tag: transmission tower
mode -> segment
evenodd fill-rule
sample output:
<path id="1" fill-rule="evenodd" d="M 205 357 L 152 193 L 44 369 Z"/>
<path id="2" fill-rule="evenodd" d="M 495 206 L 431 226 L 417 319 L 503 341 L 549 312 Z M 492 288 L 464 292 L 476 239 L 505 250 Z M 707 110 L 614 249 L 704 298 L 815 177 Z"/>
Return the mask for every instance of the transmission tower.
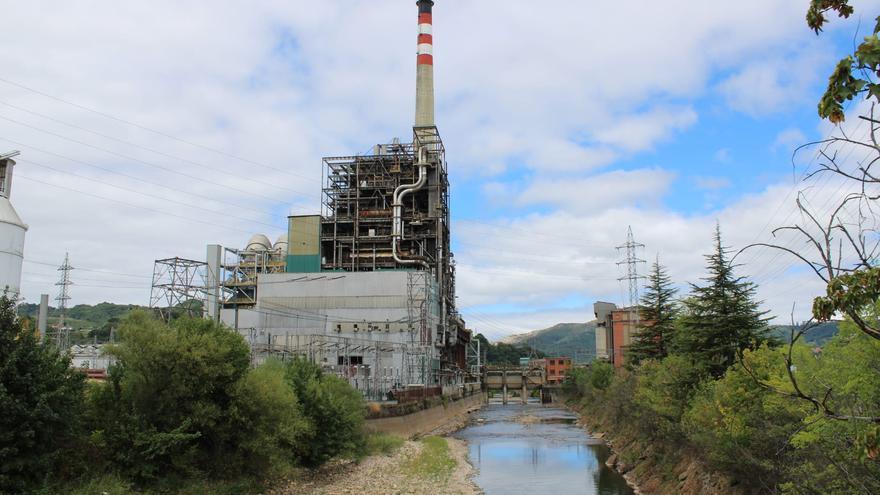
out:
<path id="1" fill-rule="evenodd" d="M 626 265 L 626 275 L 618 279 L 618 281 L 628 281 L 629 287 L 629 293 L 628 308 L 636 308 L 639 303 L 639 282 L 646 278 L 639 274 L 639 264 L 647 263 L 645 260 L 638 258 L 637 250 L 645 247 L 644 244 L 635 242 L 631 226 L 629 226 L 627 233 L 627 240 L 625 244 L 615 247 L 619 251 L 625 250 L 625 259 L 617 262 L 617 266 Z"/>
<path id="2" fill-rule="evenodd" d="M 69 346 L 69 332 L 66 325 L 66 313 L 68 306 L 68 301 L 71 299 L 69 289 L 73 283 L 70 278 L 70 272 L 75 268 L 69 264 L 69 253 L 66 252 L 64 262 L 58 269 L 61 273 L 60 280 L 55 285 L 60 287 L 58 295 L 55 299 L 58 303 L 58 307 L 60 312 L 60 317 L 56 334 L 56 344 L 59 349 L 67 349 Z"/>

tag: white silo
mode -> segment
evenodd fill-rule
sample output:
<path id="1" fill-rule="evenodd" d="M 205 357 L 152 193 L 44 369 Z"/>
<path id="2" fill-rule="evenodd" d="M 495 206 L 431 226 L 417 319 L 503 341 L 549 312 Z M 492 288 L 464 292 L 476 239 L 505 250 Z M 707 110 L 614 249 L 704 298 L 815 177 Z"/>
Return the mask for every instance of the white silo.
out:
<path id="1" fill-rule="evenodd" d="M 18 295 L 20 291 L 21 276 L 24 250 L 25 235 L 27 228 L 15 210 L 10 201 L 12 183 L 13 169 L 16 162 L 12 158 L 18 155 L 17 151 L 5 154 L 0 154 L 0 292 L 7 289 L 11 294 Z"/>

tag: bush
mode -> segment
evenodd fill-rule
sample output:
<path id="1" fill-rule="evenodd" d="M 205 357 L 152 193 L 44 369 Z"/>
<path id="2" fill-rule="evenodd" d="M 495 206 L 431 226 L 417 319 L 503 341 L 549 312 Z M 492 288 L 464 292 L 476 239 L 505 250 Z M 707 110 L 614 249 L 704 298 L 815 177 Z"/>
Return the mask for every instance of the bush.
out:
<path id="1" fill-rule="evenodd" d="M 700 450 L 714 467 L 730 474 L 755 491 L 766 491 L 780 482 L 786 473 L 787 454 L 790 450 L 789 439 L 801 428 L 802 420 L 806 415 L 805 406 L 759 386 L 740 365 L 729 369 L 722 379 L 705 383 L 695 394 L 692 405 L 682 419 L 689 441 Z M 785 368 L 782 353 L 765 347 L 755 352 L 746 351 L 745 362 L 761 379 L 782 382 Z"/>
<path id="2" fill-rule="evenodd" d="M 40 343 L 34 334 L 22 329 L 15 314 L 14 303 L 4 295 L 0 295 L 0 493 L 20 493 L 32 490 L 43 484 L 50 473 L 57 472 L 62 458 L 72 450 L 78 440 L 85 376 L 71 369 L 69 359 L 45 342 Z"/>
<path id="3" fill-rule="evenodd" d="M 614 369 L 612 364 L 602 361 L 598 361 L 592 365 L 590 373 L 590 385 L 597 390 L 605 390 L 610 386 L 614 375 Z"/>
<path id="4" fill-rule="evenodd" d="M 194 477 L 211 474 L 219 477 L 237 474 L 237 467 L 245 465 L 240 429 L 248 429 L 241 422 L 241 414 L 236 415 L 236 400 L 253 388 L 241 383 L 249 369 L 249 351 L 242 337 L 235 332 L 206 320 L 179 319 L 170 327 L 142 312 L 134 312 L 124 320 L 119 332 L 120 342 L 109 350 L 118 360 L 109 375 L 109 381 L 91 394 L 90 416 L 96 450 L 108 453 L 106 462 L 138 482 L 151 482 L 159 478 Z M 259 424 L 263 417 L 250 418 Z"/>
<path id="5" fill-rule="evenodd" d="M 675 428 L 689 405 L 690 399 L 696 388 L 701 382 L 706 373 L 686 357 L 679 355 L 671 355 L 660 361 L 645 361 L 639 369 L 637 387 L 634 396 L 636 403 L 657 417 L 661 426 Z"/>
<path id="6" fill-rule="evenodd" d="M 303 415 L 295 393 L 286 380 L 286 370 L 284 365 L 278 361 L 270 360 L 248 373 L 236 386 L 230 411 L 227 435 L 232 445 L 238 445 L 239 451 L 232 459 L 243 464 L 234 466 L 235 471 L 259 474 L 271 472 L 281 474 L 296 461 L 294 452 L 310 435 L 311 424 Z"/>
<path id="7" fill-rule="evenodd" d="M 318 466 L 335 457 L 357 457 L 365 453 L 366 441 L 363 429 L 366 408 L 361 394 L 346 382 L 336 376 L 324 374 L 319 366 L 302 359 L 297 359 L 288 364 L 287 371 L 287 378 L 302 406 L 303 413 L 311 424 L 307 439 L 301 445 L 298 451 L 298 457 L 303 464 L 310 467 Z"/>

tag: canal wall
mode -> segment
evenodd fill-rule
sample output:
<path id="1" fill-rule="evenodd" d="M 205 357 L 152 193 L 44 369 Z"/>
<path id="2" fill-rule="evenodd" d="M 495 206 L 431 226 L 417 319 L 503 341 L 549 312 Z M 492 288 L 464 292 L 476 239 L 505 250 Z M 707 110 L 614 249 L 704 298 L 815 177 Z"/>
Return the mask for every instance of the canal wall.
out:
<path id="1" fill-rule="evenodd" d="M 395 435 L 407 438 L 411 438 L 427 434 L 453 423 L 461 421 L 471 412 L 480 408 L 486 403 L 486 396 L 482 392 L 477 394 L 406 415 L 384 418 L 368 419 L 365 424 L 367 431 L 375 433 L 382 433 Z"/>
<path id="2" fill-rule="evenodd" d="M 661 445 L 652 443 L 650 439 L 643 438 L 632 425 L 613 425 L 603 420 L 602 414 L 597 414 L 582 405 L 575 403 L 561 401 L 558 405 L 568 408 L 579 415 L 581 419 L 580 423 L 588 428 L 590 435 L 603 440 L 611 449 L 612 453 L 605 464 L 621 474 L 638 494 L 675 495 L 750 495 L 752 494 L 734 482 L 731 478 L 711 469 L 695 454 L 680 446 Z"/>

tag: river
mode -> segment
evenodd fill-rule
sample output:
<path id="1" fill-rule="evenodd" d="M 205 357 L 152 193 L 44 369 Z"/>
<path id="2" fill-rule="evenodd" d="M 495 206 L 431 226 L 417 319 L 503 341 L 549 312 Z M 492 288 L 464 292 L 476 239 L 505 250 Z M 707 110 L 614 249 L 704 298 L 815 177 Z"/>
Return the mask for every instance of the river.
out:
<path id="1" fill-rule="evenodd" d="M 474 481 L 487 495 L 500 494 L 528 494 L 555 493 L 601 495 L 632 495 L 633 491 L 628 486 L 623 477 L 604 464 L 611 452 L 603 442 L 588 435 L 584 429 L 575 424 L 577 417 L 569 411 L 537 404 L 490 404 L 476 413 L 470 425 L 453 435 L 468 442 L 470 460 L 477 472 Z"/>

